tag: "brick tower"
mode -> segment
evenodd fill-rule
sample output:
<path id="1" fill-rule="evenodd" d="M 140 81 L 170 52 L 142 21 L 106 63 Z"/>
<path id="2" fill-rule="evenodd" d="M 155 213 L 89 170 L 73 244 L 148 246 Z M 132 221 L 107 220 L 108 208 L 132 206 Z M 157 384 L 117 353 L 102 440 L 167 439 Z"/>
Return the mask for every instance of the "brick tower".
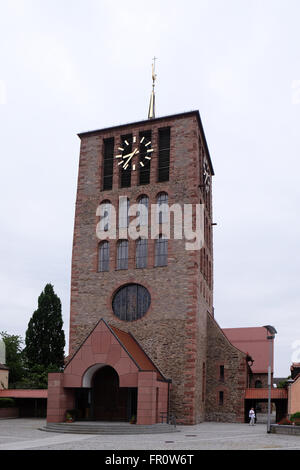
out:
<path id="1" fill-rule="evenodd" d="M 211 178 L 213 170 L 199 112 L 193 111 L 79 134 L 81 144 L 73 246 L 70 327 L 70 357 L 77 351 L 102 318 L 110 327 L 132 335 L 163 376 L 172 382 L 169 403 L 170 411 L 176 414 L 178 421 L 184 424 L 193 424 L 203 421 L 205 416 L 205 368 L 207 349 L 207 314 L 213 315 L 213 272 Z M 171 216 L 171 237 L 166 240 L 162 234 L 152 240 L 150 207 L 160 203 L 177 204 L 183 208 L 185 204 L 204 204 L 204 246 L 200 249 L 186 250 L 186 239 L 174 239 L 174 224 Z M 126 209 L 133 204 L 142 204 L 149 209 L 147 225 L 148 239 L 134 240 L 124 236 L 124 230 L 133 219 L 127 216 Z M 117 216 L 115 239 L 99 240 L 96 229 L 107 230 L 114 210 Z M 162 211 L 159 227 L 164 224 Z M 123 201 L 120 207 L 120 196 Z"/>

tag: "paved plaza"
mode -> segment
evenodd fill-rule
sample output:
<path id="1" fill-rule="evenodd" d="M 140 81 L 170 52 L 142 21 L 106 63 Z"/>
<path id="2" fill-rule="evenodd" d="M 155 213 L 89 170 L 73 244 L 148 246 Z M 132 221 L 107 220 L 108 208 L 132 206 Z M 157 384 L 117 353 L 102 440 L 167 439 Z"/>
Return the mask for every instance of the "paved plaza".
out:
<path id="1" fill-rule="evenodd" d="M 300 436 L 291 436 L 266 434 L 266 425 L 260 424 L 251 427 L 247 424 L 225 423 L 214 423 L 208 422 L 193 426 L 178 426 L 179 433 L 144 435 L 94 435 L 49 433 L 38 429 L 46 424 L 44 419 L 13 419 L 9 420 L 0 420 L 0 450 L 109 450 L 214 450 L 300 450 Z"/>

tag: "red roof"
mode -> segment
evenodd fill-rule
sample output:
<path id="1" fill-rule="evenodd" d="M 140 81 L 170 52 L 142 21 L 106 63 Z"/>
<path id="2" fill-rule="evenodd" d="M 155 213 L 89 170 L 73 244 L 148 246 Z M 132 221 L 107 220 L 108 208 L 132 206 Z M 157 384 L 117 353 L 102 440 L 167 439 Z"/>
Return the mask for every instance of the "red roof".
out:
<path id="1" fill-rule="evenodd" d="M 269 341 L 267 338 L 267 330 L 263 327 L 251 327 L 247 328 L 226 328 L 222 330 L 233 345 L 244 352 L 249 354 L 253 358 L 254 362 L 252 368 L 253 373 L 268 373 L 269 357 Z M 273 359 L 272 357 L 272 373 L 273 371 Z"/>
<path id="2" fill-rule="evenodd" d="M 47 399 L 48 395 L 48 390 L 46 389 L 31 390 L 29 389 L 10 389 L 6 390 L 0 390 L 0 398 L 43 398 Z"/>
<path id="3" fill-rule="evenodd" d="M 129 353 L 141 370 L 146 371 L 155 371 L 158 375 L 159 380 L 165 380 L 161 373 L 142 348 L 139 344 L 131 334 L 117 328 L 113 326 L 109 325 L 111 329 L 118 338 L 127 352 Z"/>
<path id="4" fill-rule="evenodd" d="M 250 388 L 245 390 L 245 399 L 268 399 L 268 389 L 260 388 Z M 287 399 L 288 397 L 288 393 L 286 389 L 271 388 L 271 399 Z"/>

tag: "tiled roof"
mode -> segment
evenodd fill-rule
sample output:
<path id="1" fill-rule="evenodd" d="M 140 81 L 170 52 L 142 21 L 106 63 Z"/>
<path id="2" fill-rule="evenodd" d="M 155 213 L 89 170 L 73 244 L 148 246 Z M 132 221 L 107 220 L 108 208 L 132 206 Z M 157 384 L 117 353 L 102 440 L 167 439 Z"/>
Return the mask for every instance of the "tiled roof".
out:
<path id="1" fill-rule="evenodd" d="M 46 398 L 47 400 L 48 394 L 48 390 L 46 389 L 31 390 L 29 389 L 10 389 L 6 390 L 0 390 L 0 398 Z"/>
<path id="2" fill-rule="evenodd" d="M 245 390 L 245 399 L 268 399 L 268 389 L 266 388 L 250 388 Z M 287 399 L 288 397 L 288 393 L 286 389 L 271 388 L 271 399 Z"/>
<path id="3" fill-rule="evenodd" d="M 155 371 L 158 375 L 158 379 L 165 380 L 165 379 L 159 370 L 151 360 L 136 340 L 131 334 L 110 325 L 109 326 L 111 329 L 118 338 L 121 343 L 127 352 L 130 354 L 141 370 L 146 371 Z"/>

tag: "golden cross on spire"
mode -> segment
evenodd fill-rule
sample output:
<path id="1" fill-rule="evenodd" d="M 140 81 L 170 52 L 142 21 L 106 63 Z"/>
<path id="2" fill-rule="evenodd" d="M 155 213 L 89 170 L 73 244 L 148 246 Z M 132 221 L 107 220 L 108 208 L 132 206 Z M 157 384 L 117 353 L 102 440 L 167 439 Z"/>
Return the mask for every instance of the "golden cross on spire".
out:
<path id="1" fill-rule="evenodd" d="M 152 68 L 152 72 L 153 88 L 155 85 L 155 83 L 157 76 L 155 73 L 155 67 L 157 58 L 155 56 L 153 59 Z"/>
<path id="2" fill-rule="evenodd" d="M 155 67 L 157 58 L 155 57 L 153 58 L 152 69 L 152 78 L 153 82 L 152 87 L 152 91 L 150 101 L 148 116 L 148 119 L 154 119 L 155 117 L 155 90 L 154 92 L 155 87 L 155 83 L 157 76 L 155 72 Z"/>

